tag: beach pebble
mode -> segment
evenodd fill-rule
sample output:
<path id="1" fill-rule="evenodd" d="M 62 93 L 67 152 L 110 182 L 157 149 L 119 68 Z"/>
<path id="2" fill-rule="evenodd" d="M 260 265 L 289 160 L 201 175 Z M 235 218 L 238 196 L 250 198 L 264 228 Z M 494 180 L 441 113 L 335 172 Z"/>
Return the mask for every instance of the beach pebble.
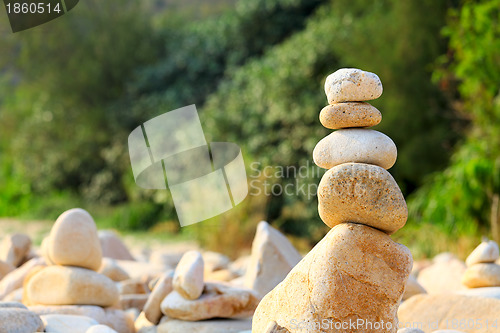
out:
<path id="1" fill-rule="evenodd" d="M 376 74 L 358 69 L 352 68 L 342 68 L 331 74 L 326 78 L 325 85 L 325 91 L 329 104 L 343 102 L 364 101 L 376 99 L 381 96 L 383 89 L 382 84 L 379 78 Z"/>
<path id="2" fill-rule="evenodd" d="M 14 307 L 10 308 L 0 308 L 0 332 L 11 333 L 44 332 L 44 325 L 40 317 L 34 313 L 25 309 Z"/>
<path id="3" fill-rule="evenodd" d="M 77 267 L 49 266 L 40 270 L 25 282 L 25 292 L 26 300 L 32 304 L 55 305 L 96 305 L 105 307 L 113 305 L 118 302 L 118 290 L 113 281 L 103 275 L 87 269 Z"/>
<path id="4" fill-rule="evenodd" d="M 313 152 L 313 159 L 316 165 L 322 168 L 329 169 L 338 165 L 351 162 L 377 165 L 385 169 L 391 168 L 395 163 L 397 156 L 397 149 L 395 144 L 389 137 L 382 133 L 371 129 L 340 129 L 330 134 L 318 142 Z"/>
<path id="5" fill-rule="evenodd" d="M 323 108 L 320 113 L 320 121 L 323 126 L 330 129 L 336 129 L 358 127 L 370 127 L 379 124 L 382 119 L 382 116 L 379 110 L 374 107 L 370 104 L 365 102 L 347 102 L 343 103 L 338 103 L 329 105 Z"/>
<path id="6" fill-rule="evenodd" d="M 296 264 L 303 258 L 284 235 L 264 221 L 262 221 L 258 224 L 256 233 L 252 245 L 252 252 L 246 273 L 244 277 L 244 286 L 257 292 L 262 297 L 279 284 Z"/>
<path id="7" fill-rule="evenodd" d="M 330 227 L 347 222 L 354 222 L 364 224 L 381 230 L 389 234 L 394 233 L 405 225 L 408 213 L 405 200 L 394 178 L 384 169 L 375 165 L 355 163 L 348 163 L 339 165 L 327 171 L 322 178 L 318 188 L 318 208 L 319 214 L 324 223 Z"/>
<path id="8" fill-rule="evenodd" d="M 492 263 L 479 263 L 468 267 L 464 274 L 462 278 L 462 283 L 466 286 L 470 288 L 493 287 L 500 286 L 500 265 Z"/>
<path id="9" fill-rule="evenodd" d="M 466 261 L 466 265 L 469 266 L 479 263 L 493 263 L 500 258 L 499 246 L 496 242 L 492 241 L 486 241 L 479 244 L 467 258 Z"/>
<path id="10" fill-rule="evenodd" d="M 46 250 L 51 262 L 60 265 L 74 266 L 86 268 L 96 271 L 100 268 L 101 264 L 102 254 L 96 226 L 94 220 L 88 212 L 79 208 L 75 208 L 67 211 L 60 215 L 53 226 L 49 238 Z"/>
<path id="11" fill-rule="evenodd" d="M 200 252 L 193 250 L 185 253 L 176 268 L 173 279 L 173 288 L 186 299 L 193 300 L 199 298 L 203 291 L 204 285 L 204 263 L 203 258 Z"/>
<path id="12" fill-rule="evenodd" d="M 226 284 L 207 282 L 203 294 L 197 300 L 188 300 L 175 291 L 171 292 L 161 303 L 161 309 L 164 314 L 171 318 L 191 321 L 195 321 L 216 318 L 248 317 L 252 315 L 259 301 L 259 298 L 256 293 L 248 289 L 237 288 Z"/>
<path id="13" fill-rule="evenodd" d="M 147 320 L 154 324 L 158 324 L 162 316 L 160 305 L 163 300 L 173 289 L 172 285 L 173 281 L 174 271 L 172 270 L 168 272 L 163 274 L 155 285 L 143 309 L 145 316 Z"/>

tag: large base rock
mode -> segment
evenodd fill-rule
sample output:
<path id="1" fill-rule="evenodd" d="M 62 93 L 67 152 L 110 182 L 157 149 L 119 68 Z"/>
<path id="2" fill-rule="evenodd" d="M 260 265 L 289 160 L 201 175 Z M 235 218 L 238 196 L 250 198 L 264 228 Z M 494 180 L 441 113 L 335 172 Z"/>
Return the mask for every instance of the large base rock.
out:
<path id="1" fill-rule="evenodd" d="M 324 238 L 288 275 L 277 287 L 264 297 L 254 314 L 252 332 L 257 333 L 265 332 L 269 324 L 274 321 L 280 328 L 293 332 L 337 332 L 341 331 L 358 332 L 396 332 L 398 325 L 396 313 L 412 266 L 412 258 L 410 252 L 405 246 L 396 243 L 385 233 L 364 225 L 346 223 L 335 226 Z"/>

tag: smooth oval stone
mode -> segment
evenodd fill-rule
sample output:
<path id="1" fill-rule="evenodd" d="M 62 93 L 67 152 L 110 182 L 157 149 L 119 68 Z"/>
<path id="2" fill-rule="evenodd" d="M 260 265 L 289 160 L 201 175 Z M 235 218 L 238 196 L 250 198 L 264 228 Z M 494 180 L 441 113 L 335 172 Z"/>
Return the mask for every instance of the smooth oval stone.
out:
<path id="1" fill-rule="evenodd" d="M 408 213 L 405 200 L 394 178 L 383 168 L 373 165 L 357 163 L 346 163 L 335 167 L 327 171 L 321 179 L 318 189 L 318 208 L 319 214 L 324 223 L 331 227 L 342 223 L 351 222 L 363 224 L 379 229 L 389 234 L 394 233 L 405 225 Z"/>
<path id="2" fill-rule="evenodd" d="M 118 290 L 114 282 L 107 277 L 91 270 L 75 267 L 53 266 L 49 266 L 34 274 L 25 284 L 25 295 L 27 299 L 31 304 L 54 305 L 95 305 L 104 307 L 111 306 L 118 302 L 119 295 Z"/>
<path id="3" fill-rule="evenodd" d="M 101 267 L 102 253 L 95 223 L 93 219 L 87 211 L 79 208 L 75 208 L 67 211 L 60 215 L 52 228 L 46 250 L 51 262 L 59 265 L 76 266 L 91 269 L 96 271 Z"/>
<path id="4" fill-rule="evenodd" d="M 478 263 L 493 263 L 500 258 L 499 247 L 497 243 L 493 241 L 486 241 L 488 242 L 483 242 L 477 246 L 467 258 L 466 261 L 467 266 L 471 266 Z"/>
<path id="5" fill-rule="evenodd" d="M 491 263 L 479 263 L 468 267 L 464 274 L 462 278 L 462 283 L 466 286 L 470 288 L 493 287 L 500 286 L 500 265 L 495 264 Z"/>
<path id="6" fill-rule="evenodd" d="M 379 124 L 382 119 L 382 116 L 379 110 L 374 107 L 370 104 L 365 102 L 348 102 L 344 103 L 340 103 L 329 105 L 323 108 L 320 113 L 320 121 L 323 126 L 330 129 L 335 129 L 355 127 L 370 127 Z"/>
<path id="7" fill-rule="evenodd" d="M 341 102 L 360 101 L 372 100 L 380 97 L 383 91 L 382 83 L 376 74 L 358 69 L 352 68 L 344 68 L 338 70 L 327 77 L 325 83 L 325 91 L 329 103 L 332 104 Z"/>
<path id="8" fill-rule="evenodd" d="M 313 152 L 313 159 L 316 165 L 322 168 L 329 169 L 338 165 L 351 162 L 371 164 L 379 166 L 385 169 L 391 168 L 395 163 L 397 156 L 397 149 L 395 144 L 389 137 L 382 133 L 374 130 L 366 129 L 340 129 L 323 138 L 316 146 Z"/>
<path id="9" fill-rule="evenodd" d="M 204 286 L 204 263 L 203 258 L 200 252 L 192 250 L 185 253 L 176 268 L 173 279 L 173 289 L 176 291 L 186 299 L 193 300 L 198 299 L 202 294 Z"/>

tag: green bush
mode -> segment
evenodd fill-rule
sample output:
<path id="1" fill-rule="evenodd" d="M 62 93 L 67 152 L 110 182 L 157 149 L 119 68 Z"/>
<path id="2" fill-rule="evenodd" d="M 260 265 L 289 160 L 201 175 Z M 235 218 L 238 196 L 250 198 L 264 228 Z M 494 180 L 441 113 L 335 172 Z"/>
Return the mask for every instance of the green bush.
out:
<path id="1" fill-rule="evenodd" d="M 467 137 L 455 153 L 449 167 L 429 180 L 410 200 L 410 207 L 414 217 L 423 222 L 429 222 L 446 227 L 453 234 L 482 232 L 480 233 L 491 235 L 488 231 L 492 217 L 493 200 L 500 195 L 500 93 L 499 89 L 500 75 L 500 0 L 486 0 L 482 1 L 466 1 L 461 8 L 450 13 L 449 24 L 443 33 L 449 37 L 450 52 L 440 58 L 441 70 L 435 72 L 443 87 L 449 87 L 451 96 L 457 96 L 455 103 L 457 111 L 471 121 L 467 133 Z M 500 235 L 492 235 L 499 241 Z M 453 88 L 458 86 L 458 94 Z M 500 224 L 500 217 L 495 217 Z"/>

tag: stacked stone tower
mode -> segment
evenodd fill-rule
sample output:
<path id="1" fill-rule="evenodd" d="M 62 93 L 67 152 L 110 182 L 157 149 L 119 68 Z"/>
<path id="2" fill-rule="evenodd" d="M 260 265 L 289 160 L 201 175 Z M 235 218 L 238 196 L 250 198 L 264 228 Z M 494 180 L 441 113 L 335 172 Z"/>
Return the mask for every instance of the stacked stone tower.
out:
<path id="1" fill-rule="evenodd" d="M 395 163 L 397 154 L 396 146 L 390 138 L 380 132 L 365 128 L 378 124 L 382 117 L 377 109 L 364 101 L 378 98 L 382 92 L 382 85 L 377 75 L 357 69 L 340 69 L 326 78 L 325 89 L 329 104 L 320 112 L 320 121 L 325 127 L 336 130 L 318 143 L 313 152 L 314 162 L 327 170 L 318 187 L 318 209 L 321 219 L 332 229 L 288 275 L 285 280 L 263 298 L 254 315 L 252 332 L 398 332 L 397 312 L 412 265 L 412 257 L 406 246 L 393 242 L 389 235 L 403 227 L 407 218 L 407 207 L 403 196 L 393 177 L 386 171 Z"/>

